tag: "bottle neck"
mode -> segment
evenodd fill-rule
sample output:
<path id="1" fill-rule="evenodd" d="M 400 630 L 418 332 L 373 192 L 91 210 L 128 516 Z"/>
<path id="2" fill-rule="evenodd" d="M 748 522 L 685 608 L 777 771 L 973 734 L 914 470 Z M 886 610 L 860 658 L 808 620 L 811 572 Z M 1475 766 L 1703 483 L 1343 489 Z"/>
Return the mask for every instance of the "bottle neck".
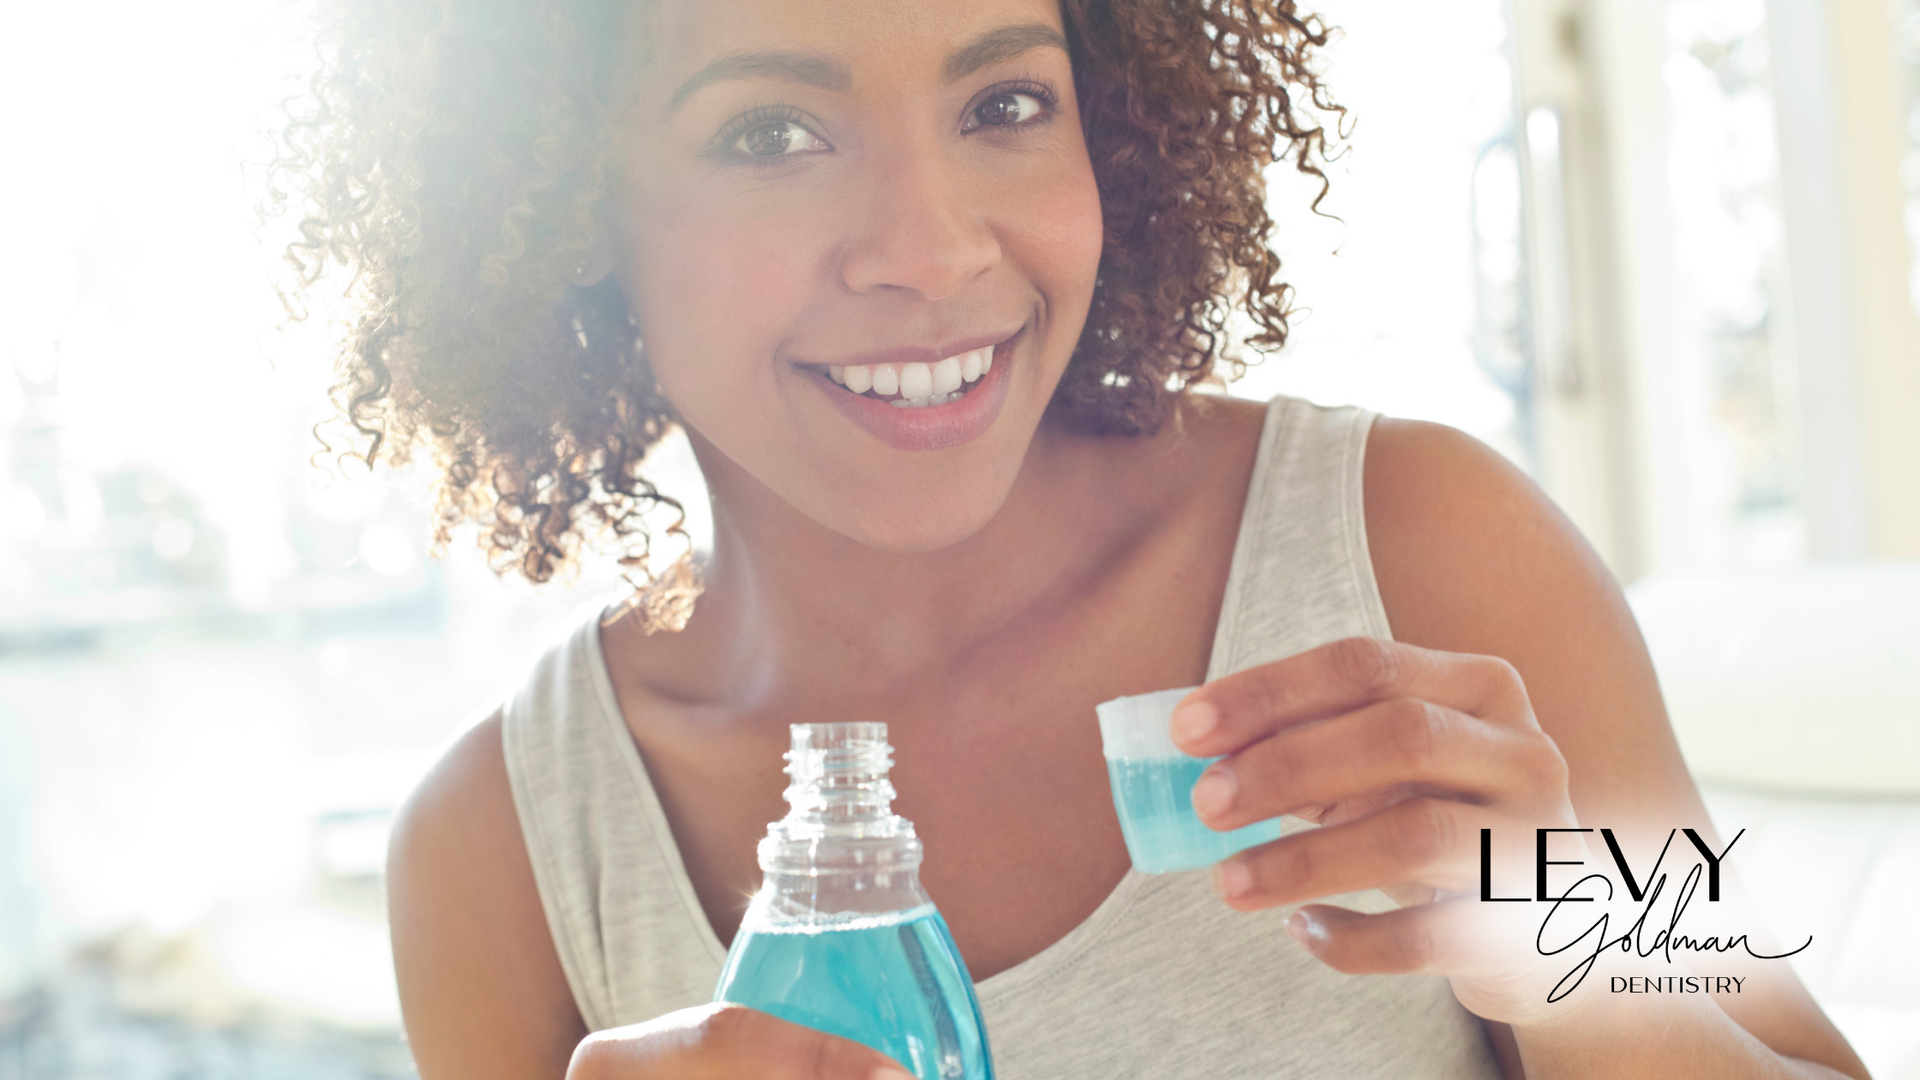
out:
<path id="1" fill-rule="evenodd" d="M 755 907 L 766 905 L 776 918 L 871 914 L 910 909 L 929 903 L 917 877 L 923 850 L 911 823 L 891 811 L 894 788 L 887 778 L 892 762 L 884 723 L 792 725 L 792 748 L 786 756 L 790 784 L 784 795 L 790 808 L 785 818 L 772 824 L 757 850 L 765 881 Z"/>

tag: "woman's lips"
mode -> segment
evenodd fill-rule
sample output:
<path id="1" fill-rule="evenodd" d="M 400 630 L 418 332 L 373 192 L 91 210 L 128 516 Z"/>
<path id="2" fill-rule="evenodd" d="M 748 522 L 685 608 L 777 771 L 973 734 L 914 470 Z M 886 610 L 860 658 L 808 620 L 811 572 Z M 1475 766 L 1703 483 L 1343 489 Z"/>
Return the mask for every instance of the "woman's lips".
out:
<path id="1" fill-rule="evenodd" d="M 840 410 L 858 425 L 896 450 L 934 450 L 963 444 L 976 438 L 992 425 L 1004 404 L 1008 387 L 1008 374 L 1019 333 L 993 346 L 990 359 L 982 357 L 983 372 L 976 382 L 962 382 L 960 396 L 943 404 L 914 407 L 898 407 L 893 401 L 858 393 L 834 380 L 823 367 L 808 367 L 811 377 Z"/>

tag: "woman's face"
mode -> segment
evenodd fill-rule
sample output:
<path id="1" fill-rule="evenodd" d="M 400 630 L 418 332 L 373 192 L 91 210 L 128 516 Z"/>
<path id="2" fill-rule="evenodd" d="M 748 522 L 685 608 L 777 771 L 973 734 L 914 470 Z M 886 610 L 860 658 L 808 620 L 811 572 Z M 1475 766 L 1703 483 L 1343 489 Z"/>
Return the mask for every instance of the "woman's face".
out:
<path id="1" fill-rule="evenodd" d="M 659 384 L 689 425 L 742 470 L 820 524 L 871 546 L 907 552 L 941 549 L 979 530 L 1003 502 L 1085 322 L 1101 248 L 1102 222 L 1056 0 L 732 0 L 681 0 L 655 5 L 639 35 L 633 91 L 621 113 L 614 262 Z"/>

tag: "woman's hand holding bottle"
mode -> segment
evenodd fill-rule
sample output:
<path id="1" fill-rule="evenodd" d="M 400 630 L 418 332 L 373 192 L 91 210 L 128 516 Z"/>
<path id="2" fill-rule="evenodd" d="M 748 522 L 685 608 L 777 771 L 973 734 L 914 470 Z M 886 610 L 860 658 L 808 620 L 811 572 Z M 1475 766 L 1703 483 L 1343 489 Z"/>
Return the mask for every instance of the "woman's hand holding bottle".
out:
<path id="1" fill-rule="evenodd" d="M 568 1067 L 567 1080 L 912 1080 L 910 1075 L 885 1055 L 862 1044 L 779 1019 L 764 1012 L 733 1004 L 711 1004 L 680 1010 L 644 1023 L 597 1032 L 580 1043 Z"/>

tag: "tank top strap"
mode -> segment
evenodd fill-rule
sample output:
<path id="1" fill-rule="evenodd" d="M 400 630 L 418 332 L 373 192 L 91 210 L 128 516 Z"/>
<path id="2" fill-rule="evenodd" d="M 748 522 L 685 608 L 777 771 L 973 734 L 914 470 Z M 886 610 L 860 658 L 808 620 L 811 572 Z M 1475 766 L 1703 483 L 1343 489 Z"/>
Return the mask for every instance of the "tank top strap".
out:
<path id="1" fill-rule="evenodd" d="M 1285 395 L 1270 400 L 1230 569 L 1208 671 L 1208 680 L 1276 660 L 1339 638 L 1358 635 L 1392 637 L 1375 579 L 1365 533 L 1363 487 L 1364 454 L 1369 431 L 1378 414 L 1357 406 L 1326 407 Z"/>
<path id="2" fill-rule="evenodd" d="M 589 1030 L 599 1030 L 707 1000 L 724 957 L 695 895 L 647 772 L 622 718 L 601 654 L 597 613 L 544 655 L 503 711 L 503 747 L 512 794 L 548 924 L 575 1001 Z"/>

